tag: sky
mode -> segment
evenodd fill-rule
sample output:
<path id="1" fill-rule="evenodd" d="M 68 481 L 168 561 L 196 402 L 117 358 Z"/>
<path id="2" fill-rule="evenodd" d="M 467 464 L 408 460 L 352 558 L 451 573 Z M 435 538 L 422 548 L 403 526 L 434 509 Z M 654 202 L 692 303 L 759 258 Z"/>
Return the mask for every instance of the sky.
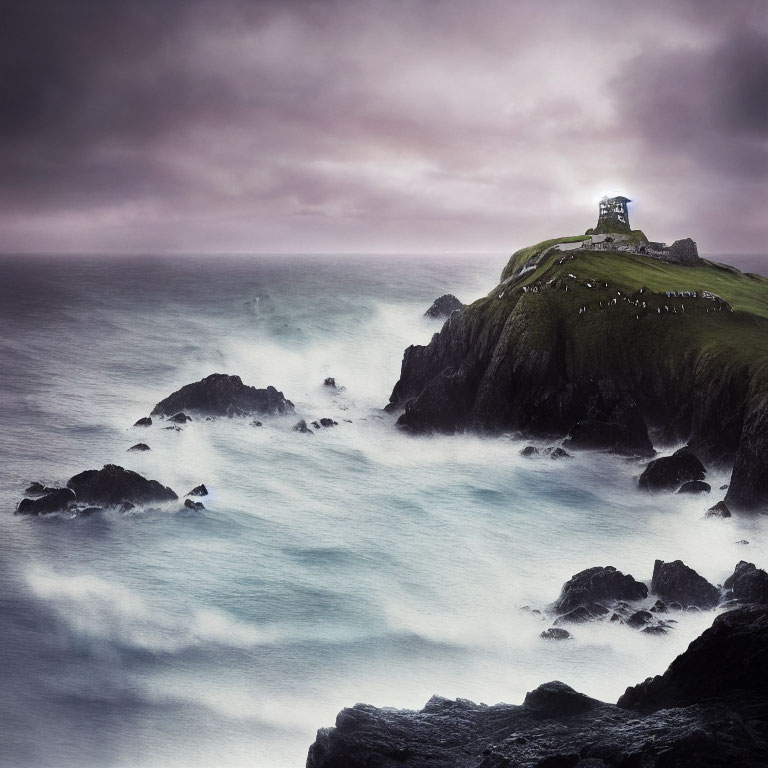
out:
<path id="1" fill-rule="evenodd" d="M 768 253 L 768 0 L 585 1 L 437 0 L 28 0 L 5 3 L 0 31 L 0 252 L 278 252 L 507 252 L 551 236 L 580 233 L 595 223 L 602 193 L 631 197 L 630 223 L 656 241 L 692 236 L 704 253 Z"/>

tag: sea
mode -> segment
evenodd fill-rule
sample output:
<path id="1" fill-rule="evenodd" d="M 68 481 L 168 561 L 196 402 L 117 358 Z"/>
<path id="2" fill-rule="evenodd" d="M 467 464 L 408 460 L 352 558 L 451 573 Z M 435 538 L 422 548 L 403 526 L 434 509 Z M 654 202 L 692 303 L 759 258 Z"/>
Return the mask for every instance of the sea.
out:
<path id="1" fill-rule="evenodd" d="M 605 622 L 574 627 L 571 641 L 545 641 L 539 634 L 552 624 L 545 610 L 568 578 L 588 566 L 609 565 L 648 581 L 655 559 L 681 560 L 718 585 L 741 558 L 768 567 L 765 518 L 703 519 L 705 509 L 723 496 L 728 473 L 712 471 L 710 497 L 648 496 L 635 487 L 642 463 L 613 456 L 582 453 L 565 461 L 519 455 L 525 443 L 517 434 L 416 437 L 400 432 L 383 408 L 399 375 L 404 348 L 427 343 L 442 323 L 423 316 L 433 299 L 449 291 L 467 303 L 491 291 L 507 258 L 498 253 L 454 256 L 24 255 L 0 256 L 0 764 L 5 768 L 301 768 L 318 728 L 333 726 L 337 712 L 358 702 L 419 710 L 433 694 L 488 703 L 521 703 L 526 691 L 556 679 L 597 698 L 612 702 L 630 685 L 661 672 L 713 620 L 714 612 L 680 612 L 670 633 L 657 637 Z M 202 482 L 210 489 L 202 510 L 187 510 L 181 502 L 80 518 L 15 516 L 14 510 L 28 483 L 61 484 L 76 472 L 115 463 L 170 486 L 181 496 Z M 235 374 L 256 387 L 275 386 L 295 404 L 295 415 L 262 418 L 262 428 L 245 419 L 194 420 L 179 431 L 131 426 L 169 393 L 215 372 Z M 298 419 L 333 418 L 339 425 L 303 434 L 293 430 Z M 141 440 L 151 452 L 126 452 Z M 757 256 L 743 268 L 763 271 Z"/>

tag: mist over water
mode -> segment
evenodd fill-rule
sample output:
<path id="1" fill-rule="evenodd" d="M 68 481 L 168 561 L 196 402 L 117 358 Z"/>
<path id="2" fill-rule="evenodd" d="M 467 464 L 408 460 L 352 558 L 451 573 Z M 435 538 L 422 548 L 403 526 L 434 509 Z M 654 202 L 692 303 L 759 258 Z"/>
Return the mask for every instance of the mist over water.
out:
<path id="1" fill-rule="evenodd" d="M 633 488 L 641 464 L 616 457 L 581 454 L 571 460 L 523 459 L 515 436 L 414 438 L 399 433 L 382 409 L 396 380 L 405 346 L 427 342 L 442 324 L 422 318 L 433 299 L 448 291 L 469 303 L 497 284 L 504 257 L 116 257 L 0 257 L 0 315 L 2 322 L 0 385 L 0 617 L 0 756 L 8 768 L 125 768 L 221 766 L 302 766 L 317 727 L 332 725 L 338 710 L 358 702 L 419 709 L 432 695 L 519 703 L 527 690 L 556 678 L 600 699 L 615 700 L 625 687 L 661 671 L 714 618 L 712 613 L 685 613 L 667 637 L 650 636 L 604 623 L 576 627 L 573 642 L 547 643 L 538 634 L 550 624 L 520 606 L 545 607 L 571 575 L 588 566 L 609 564 L 649 580 L 655 558 L 682 559 L 714 583 L 721 583 L 740 558 L 768 566 L 764 521 L 759 518 L 701 519 L 716 497 L 645 496 Z M 74 473 L 114 462 L 172 487 L 180 496 L 201 482 L 209 487 L 205 511 L 194 512 L 177 503 L 126 514 L 112 512 L 79 519 L 14 517 L 13 510 L 28 482 L 62 483 Z M 274 385 L 296 404 L 296 416 L 263 418 L 262 429 L 241 420 L 194 421 L 181 431 L 129 426 L 171 391 L 214 372 L 237 374 L 249 385 Z M 297 419 L 334 418 L 340 426 L 304 436 L 291 430 Z M 150 453 L 125 453 L 139 440 L 151 445 Z M 729 479 L 715 472 L 707 478 L 715 490 Z M 341 392 L 321 386 L 326 376 L 335 376 Z"/>

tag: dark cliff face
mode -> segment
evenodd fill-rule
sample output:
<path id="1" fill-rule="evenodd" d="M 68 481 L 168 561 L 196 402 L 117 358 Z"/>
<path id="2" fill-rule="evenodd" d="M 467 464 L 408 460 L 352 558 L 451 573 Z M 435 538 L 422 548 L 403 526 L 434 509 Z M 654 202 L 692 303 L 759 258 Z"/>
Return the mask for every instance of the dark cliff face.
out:
<path id="1" fill-rule="evenodd" d="M 595 434 L 594 425 L 612 427 L 596 431 L 606 434 L 604 449 L 632 455 L 650 455 L 649 431 L 660 445 L 686 441 L 706 463 L 727 466 L 736 462 L 728 503 L 748 507 L 768 503 L 768 405 L 756 406 L 750 369 L 724 358 L 724 354 L 687 340 L 682 322 L 656 322 L 613 310 L 602 317 L 580 315 L 577 303 L 560 286 L 534 292 L 501 286 L 488 296 L 450 318 L 427 346 L 412 346 L 405 351 L 400 378 L 391 394 L 389 410 L 403 409 L 397 425 L 412 432 L 436 432 L 520 430 L 533 437 L 559 437 Z M 612 447 L 610 434 L 624 436 Z"/>
<path id="2" fill-rule="evenodd" d="M 690 644 L 686 651 L 674 660 L 666 672 L 628 689 L 618 702 L 621 707 L 636 709 L 653 710 L 673 706 L 687 706 L 709 698 L 724 696 L 732 692 L 751 693 L 768 698 L 768 612 L 764 605 L 740 608 L 717 617 L 712 626 Z"/>
<path id="3" fill-rule="evenodd" d="M 730 508 L 768 508 L 768 399 L 761 399 L 751 408 L 740 437 L 739 447 L 734 463 L 731 481 L 725 501 Z"/>
<path id="4" fill-rule="evenodd" d="M 559 681 L 545 684 L 528 694 L 521 706 L 502 704 L 488 706 L 463 700 L 451 701 L 434 696 L 420 712 L 382 709 L 360 704 L 339 714 L 334 728 L 321 729 L 308 753 L 307 768 L 391 768 L 404 765 L 419 768 L 638 768 L 764 767 L 768 762 L 768 687 L 766 657 L 768 623 L 765 609 L 743 608 L 722 615 L 660 676 L 627 690 L 616 705 L 602 703 L 579 693 Z"/>

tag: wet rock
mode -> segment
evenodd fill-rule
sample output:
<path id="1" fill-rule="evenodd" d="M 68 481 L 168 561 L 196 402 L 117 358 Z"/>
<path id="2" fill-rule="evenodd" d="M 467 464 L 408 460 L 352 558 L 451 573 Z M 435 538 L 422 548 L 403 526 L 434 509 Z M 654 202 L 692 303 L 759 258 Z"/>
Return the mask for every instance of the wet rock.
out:
<path id="1" fill-rule="evenodd" d="M 552 459 L 571 458 L 574 456 L 561 447 L 557 446 L 546 448 L 543 453 Z"/>
<path id="2" fill-rule="evenodd" d="M 98 506 L 87 506 L 89 507 L 78 508 L 77 513 L 79 517 L 88 517 L 92 515 L 103 511 L 103 508 Z"/>
<path id="3" fill-rule="evenodd" d="M 655 625 L 644 626 L 641 631 L 647 634 L 659 635 L 663 635 L 668 633 L 668 627 L 660 624 L 653 624 Z"/>
<path id="4" fill-rule="evenodd" d="M 147 479 L 137 473 L 112 464 L 107 464 L 100 470 L 88 470 L 71 477 L 66 486 L 76 494 L 77 501 L 92 505 L 114 506 L 126 501 L 132 504 L 147 504 L 175 500 L 179 497 L 168 487 L 163 486 L 157 481 Z"/>
<path id="5" fill-rule="evenodd" d="M 334 377 L 328 377 L 324 380 L 323 385 L 332 389 L 337 389 L 337 387 L 336 382 Z"/>
<path id="6" fill-rule="evenodd" d="M 733 691 L 750 691 L 765 695 L 768 688 L 768 613 L 764 607 L 744 607 L 718 615 L 712 626 L 691 643 L 687 651 L 675 659 L 665 673 L 628 689 L 618 702 L 619 707 L 648 709 L 692 704 L 706 698 L 722 696 Z"/>
<path id="7" fill-rule="evenodd" d="M 322 418 L 311 423 L 316 429 L 332 427 L 338 425 L 338 423 L 332 419 L 328 418 Z"/>
<path id="8" fill-rule="evenodd" d="M 626 622 L 630 627 L 637 628 L 642 627 L 649 623 L 654 618 L 650 612 L 643 610 L 639 610 L 632 614 Z"/>
<path id="9" fill-rule="evenodd" d="M 622 455 L 630 455 L 648 457 L 655 453 L 648 435 L 647 426 L 638 406 L 634 399 L 625 393 L 618 398 L 610 413 L 596 407 L 589 412 L 590 417 L 576 423 L 570 430 L 564 446 L 571 449 L 608 451 Z"/>
<path id="10" fill-rule="evenodd" d="M 660 613 L 668 613 L 669 609 L 665 602 L 659 599 L 654 604 L 650 609 L 651 612 Z"/>
<path id="11" fill-rule="evenodd" d="M 293 430 L 305 434 L 313 434 L 313 432 L 307 425 L 306 420 L 302 419 L 294 425 Z"/>
<path id="12" fill-rule="evenodd" d="M 45 494 L 46 492 L 45 486 L 38 481 L 33 482 L 25 489 L 24 494 L 27 496 L 39 496 Z"/>
<path id="13" fill-rule="evenodd" d="M 719 489 L 722 490 L 726 490 L 729 488 L 729 484 L 722 484 Z"/>
<path id="14" fill-rule="evenodd" d="M 719 590 L 696 572 L 681 561 L 666 562 L 656 559 L 652 578 L 651 591 L 667 601 L 673 600 L 679 602 L 682 606 L 709 609 L 716 607 L 720 599 Z"/>
<path id="15" fill-rule="evenodd" d="M 522 706 L 541 716 L 549 718 L 557 718 L 584 712 L 592 709 L 597 706 L 602 706 L 600 702 L 576 691 L 569 686 L 559 681 L 554 681 L 540 685 L 534 690 L 527 693 Z"/>
<path id="16" fill-rule="evenodd" d="M 677 491 L 678 494 L 688 494 L 709 493 L 711 490 L 711 486 L 705 482 L 700 480 L 686 481 Z"/>
<path id="17" fill-rule="evenodd" d="M 646 598 L 648 594 L 646 585 L 636 580 L 630 574 L 624 574 L 613 566 L 599 567 L 600 566 L 587 569 L 576 574 L 564 584 L 560 596 L 552 607 L 553 611 L 560 613 L 571 611 L 576 607 L 599 602 L 625 600 L 638 600 Z"/>
<path id="18" fill-rule="evenodd" d="M 768 604 L 768 573 L 752 564 L 741 560 L 736 566 L 733 574 L 724 582 L 723 586 L 726 591 L 727 596 L 735 598 L 741 603 L 750 604 Z"/>
<path id="19" fill-rule="evenodd" d="M 740 545 L 748 545 L 749 543 L 749 541 L 745 539 L 743 539 L 735 542 L 735 544 Z"/>
<path id="20" fill-rule="evenodd" d="M 137 443 L 129 448 L 126 452 L 146 452 L 151 450 L 147 444 L 143 443 Z"/>
<path id="21" fill-rule="evenodd" d="M 169 421 L 176 424 L 184 424 L 193 420 L 186 414 L 182 412 L 179 412 L 167 418 L 168 422 Z"/>
<path id="22" fill-rule="evenodd" d="M 520 450 L 520 455 L 524 457 L 529 457 L 540 454 L 540 452 L 538 448 L 532 445 L 529 445 Z"/>
<path id="23" fill-rule="evenodd" d="M 167 430 L 179 432 L 181 431 L 181 427 L 177 425 L 172 425 L 174 426 L 168 426 L 163 429 Z"/>
<path id="24" fill-rule="evenodd" d="M 759 768 L 767 764 L 768 685 L 768 620 L 765 613 L 742 608 L 716 617 L 714 625 L 673 662 L 665 674 L 628 689 L 617 706 L 591 699 L 558 682 L 548 683 L 528 693 L 522 706 L 503 704 L 491 706 L 435 697 L 420 711 L 382 709 L 362 704 L 340 712 L 333 728 L 320 728 L 308 754 L 306 768 L 399 768 L 404 765 L 416 768 L 585 768 L 595 766 L 617 768 L 722 768 L 733 766 Z M 663 627 L 656 625 L 643 628 L 656 635 Z"/>
<path id="25" fill-rule="evenodd" d="M 142 417 L 136 421 L 133 425 L 135 427 L 148 427 L 152 425 L 153 421 L 151 417 Z"/>
<path id="26" fill-rule="evenodd" d="M 571 634 L 565 629 L 558 627 L 552 627 L 540 633 L 541 638 L 549 640 L 562 640 L 571 638 Z"/>
<path id="27" fill-rule="evenodd" d="M 662 457 L 651 461 L 640 476 L 638 484 L 641 488 L 651 491 L 668 491 L 675 490 L 688 481 L 703 480 L 707 470 L 689 447 L 685 446 L 668 457 Z"/>
<path id="28" fill-rule="evenodd" d="M 731 517 L 731 513 L 728 507 L 724 501 L 721 501 L 708 509 L 704 517 L 714 517 L 727 518 Z"/>
<path id="29" fill-rule="evenodd" d="M 257 420 L 254 420 L 250 422 L 250 426 L 257 427 L 261 427 L 263 426 L 262 422 Z"/>
<path id="30" fill-rule="evenodd" d="M 452 433 L 463 426 L 462 414 L 466 407 L 465 403 L 468 396 L 471 383 L 469 366 L 462 365 L 457 369 L 448 367 L 432 378 L 423 389 L 418 397 L 407 401 L 403 413 L 396 422 L 397 426 L 405 431 L 417 434 L 428 434 L 434 432 Z"/>
<path id="31" fill-rule="evenodd" d="M 200 484 L 192 489 L 191 491 L 186 494 L 186 496 L 196 496 L 200 497 L 208 495 L 208 491 L 206 486 L 204 484 Z"/>
<path id="32" fill-rule="evenodd" d="M 725 501 L 731 510 L 746 509 L 768 510 L 768 396 L 761 403 L 749 412 L 744 421 L 730 479 L 730 486 L 727 490 Z"/>
<path id="33" fill-rule="evenodd" d="M 262 389 L 245 385 L 239 377 L 215 373 L 195 383 L 186 385 L 157 404 L 150 415 L 169 415 L 185 411 L 211 416 L 242 416 L 293 413 L 294 405 L 272 386 Z"/>
<path id="34" fill-rule="evenodd" d="M 64 511 L 72 504 L 76 501 L 76 494 L 68 488 L 57 489 L 45 495 L 35 499 L 25 498 L 19 503 L 15 511 L 16 514 L 33 515 L 41 515 Z"/>
<path id="35" fill-rule="evenodd" d="M 466 306 L 452 294 L 445 294 L 435 300 L 425 313 L 425 316 L 437 319 L 449 317 L 453 312 L 463 310 Z"/>
<path id="36" fill-rule="evenodd" d="M 204 504 L 201 502 L 192 501 L 194 500 L 187 498 L 184 502 L 184 507 L 194 510 L 204 510 L 205 508 Z"/>
<path id="37" fill-rule="evenodd" d="M 554 623 L 557 627 L 562 624 L 585 623 L 603 616 L 609 612 L 607 608 L 599 603 L 590 602 L 585 605 L 581 605 L 562 615 L 557 618 Z"/>

